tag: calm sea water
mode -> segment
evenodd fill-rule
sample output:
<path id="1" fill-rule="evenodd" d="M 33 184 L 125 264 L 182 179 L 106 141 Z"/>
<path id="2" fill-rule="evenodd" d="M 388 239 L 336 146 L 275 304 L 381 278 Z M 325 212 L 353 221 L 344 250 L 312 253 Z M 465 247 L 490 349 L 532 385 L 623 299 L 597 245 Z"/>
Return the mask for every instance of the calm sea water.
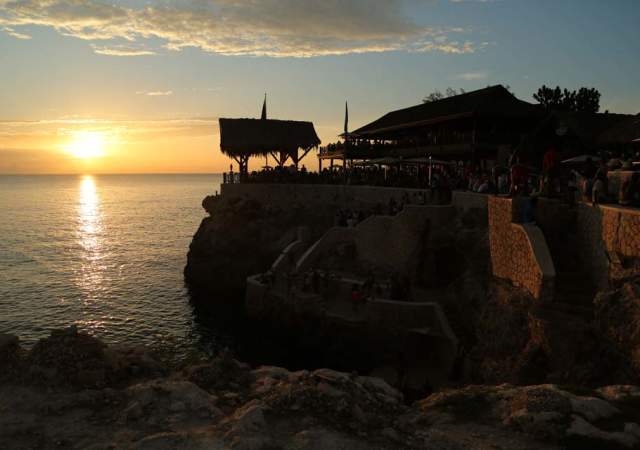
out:
<path id="1" fill-rule="evenodd" d="M 101 175 L 97 176 L 0 176 L 0 331 L 16 334 L 27 344 L 49 334 L 50 330 L 74 324 L 108 341 L 169 346 L 181 352 L 197 347 L 212 345 L 219 336 L 196 317 L 189 301 L 182 274 L 190 241 L 205 213 L 201 206 L 202 197 L 219 189 L 220 175 Z"/>

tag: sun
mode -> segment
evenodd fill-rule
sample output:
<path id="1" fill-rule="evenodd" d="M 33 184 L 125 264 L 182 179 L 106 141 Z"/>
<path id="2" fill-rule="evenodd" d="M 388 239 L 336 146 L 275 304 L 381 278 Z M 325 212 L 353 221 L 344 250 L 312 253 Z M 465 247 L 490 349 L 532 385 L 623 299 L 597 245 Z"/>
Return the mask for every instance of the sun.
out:
<path id="1" fill-rule="evenodd" d="M 105 143 L 105 138 L 104 133 L 95 131 L 80 131 L 75 133 L 74 133 L 71 142 L 65 146 L 65 150 L 76 158 L 85 159 L 97 158 L 104 155 Z"/>

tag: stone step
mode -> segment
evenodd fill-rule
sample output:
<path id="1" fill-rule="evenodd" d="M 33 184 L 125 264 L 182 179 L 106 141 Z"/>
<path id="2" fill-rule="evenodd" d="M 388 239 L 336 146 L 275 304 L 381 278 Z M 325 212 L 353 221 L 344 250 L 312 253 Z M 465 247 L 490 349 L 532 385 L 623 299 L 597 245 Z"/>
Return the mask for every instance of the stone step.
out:
<path id="1" fill-rule="evenodd" d="M 590 311 L 572 308 L 566 308 L 561 305 L 557 305 L 553 306 L 543 306 L 538 312 L 539 317 L 546 320 L 561 323 L 563 327 L 571 326 L 570 324 L 574 322 L 583 324 L 591 322 L 593 318 L 593 313 Z"/>
<path id="2" fill-rule="evenodd" d="M 588 304 L 582 305 L 573 304 L 560 301 L 556 298 L 553 302 L 548 304 L 543 307 L 544 310 L 556 312 L 573 316 L 577 316 L 586 319 L 591 319 L 593 316 L 593 309 L 592 305 Z"/>
<path id="3" fill-rule="evenodd" d="M 556 290 L 555 288 L 556 295 L 560 295 L 568 297 L 577 296 L 575 297 L 583 298 L 588 301 L 592 301 L 595 294 L 594 290 L 587 286 L 571 285 L 560 285 L 556 284 Z"/>

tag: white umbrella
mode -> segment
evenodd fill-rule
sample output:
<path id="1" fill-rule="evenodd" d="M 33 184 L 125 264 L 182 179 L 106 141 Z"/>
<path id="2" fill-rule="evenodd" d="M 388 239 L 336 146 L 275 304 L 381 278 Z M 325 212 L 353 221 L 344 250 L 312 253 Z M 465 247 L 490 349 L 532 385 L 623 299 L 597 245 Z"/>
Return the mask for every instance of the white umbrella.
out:
<path id="1" fill-rule="evenodd" d="M 595 162 L 596 161 L 600 161 L 601 159 L 600 157 L 592 155 L 581 155 L 573 158 L 567 159 L 562 161 L 562 164 L 575 164 L 584 163 L 589 159 L 590 159 Z"/>

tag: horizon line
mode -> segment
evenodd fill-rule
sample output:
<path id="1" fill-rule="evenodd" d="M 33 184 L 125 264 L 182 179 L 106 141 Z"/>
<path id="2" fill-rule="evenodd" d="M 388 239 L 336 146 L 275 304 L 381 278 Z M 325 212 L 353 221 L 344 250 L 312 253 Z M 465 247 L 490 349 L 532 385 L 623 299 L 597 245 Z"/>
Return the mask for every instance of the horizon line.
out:
<path id="1" fill-rule="evenodd" d="M 93 173 L 86 173 L 82 172 L 72 173 L 0 173 L 0 176 L 96 176 L 109 175 L 107 176 L 116 175 L 221 175 L 225 172 L 220 172 L 115 172 Z"/>

